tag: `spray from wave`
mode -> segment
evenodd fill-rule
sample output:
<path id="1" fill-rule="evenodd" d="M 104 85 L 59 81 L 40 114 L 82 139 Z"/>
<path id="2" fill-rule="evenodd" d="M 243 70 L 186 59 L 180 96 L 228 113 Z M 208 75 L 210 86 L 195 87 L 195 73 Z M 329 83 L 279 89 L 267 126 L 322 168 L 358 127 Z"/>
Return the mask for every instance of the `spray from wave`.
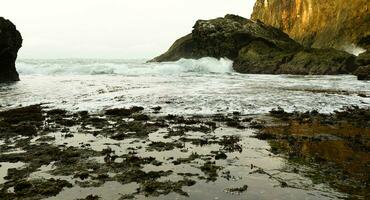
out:
<path id="1" fill-rule="evenodd" d="M 125 75 L 166 74 L 195 73 L 228 73 L 232 72 L 232 61 L 224 58 L 219 59 L 207 57 L 206 58 L 196 59 L 182 59 L 176 62 L 154 63 L 146 63 L 142 60 L 138 61 L 128 60 L 81 60 L 77 59 L 45 60 L 20 60 L 17 64 L 18 72 L 22 75 L 89 75 L 112 74 Z"/>
<path id="2" fill-rule="evenodd" d="M 347 45 L 343 46 L 343 50 L 346 51 L 346 52 L 356 56 L 358 56 L 363 53 L 367 51 L 366 50 L 362 48 L 355 45 L 356 44 L 350 44 L 352 45 Z"/>

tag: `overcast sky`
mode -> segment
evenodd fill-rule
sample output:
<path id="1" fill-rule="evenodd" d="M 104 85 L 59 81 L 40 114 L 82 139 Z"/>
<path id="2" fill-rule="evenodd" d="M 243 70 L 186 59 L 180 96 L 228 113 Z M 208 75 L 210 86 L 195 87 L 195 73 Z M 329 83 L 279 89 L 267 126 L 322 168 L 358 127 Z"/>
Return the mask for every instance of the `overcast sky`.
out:
<path id="1" fill-rule="evenodd" d="M 176 39 L 190 32 L 197 19 L 208 19 L 223 16 L 228 13 L 237 14 L 249 18 L 251 14 L 255 0 L 63 0 L 59 1 L 47 0 L 2 0 L 0 8 L 0 15 L 13 21 L 24 38 L 23 46 L 19 53 L 19 58 L 139 58 L 150 58 L 166 51 Z"/>

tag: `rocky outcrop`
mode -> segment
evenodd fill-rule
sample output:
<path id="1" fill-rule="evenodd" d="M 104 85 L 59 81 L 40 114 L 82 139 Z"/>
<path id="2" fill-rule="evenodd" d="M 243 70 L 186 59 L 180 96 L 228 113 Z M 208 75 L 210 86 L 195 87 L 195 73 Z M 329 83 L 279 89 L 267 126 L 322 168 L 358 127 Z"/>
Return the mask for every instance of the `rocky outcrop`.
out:
<path id="1" fill-rule="evenodd" d="M 357 57 L 356 62 L 357 65 L 360 66 L 354 73 L 358 78 L 358 80 L 370 80 L 370 52 L 368 51 L 366 52 L 361 54 Z"/>
<path id="2" fill-rule="evenodd" d="M 160 56 L 153 59 L 153 61 L 174 61 L 183 58 L 199 58 L 207 56 L 218 58 L 222 57 L 226 57 L 233 60 L 239 56 L 239 50 L 251 42 L 257 40 L 270 44 L 276 47 L 290 51 L 295 51 L 301 47 L 300 45 L 291 39 L 284 33 L 270 26 L 266 26 L 265 24 L 256 22 L 234 15 L 227 15 L 223 18 L 218 18 L 210 20 L 198 20 L 194 26 L 192 33 L 181 38 L 175 42 L 167 52 Z"/>
<path id="3" fill-rule="evenodd" d="M 254 9 L 252 16 L 252 20 L 259 20 L 265 23 L 273 26 L 285 32 L 292 38 L 305 46 L 320 48 L 326 48 L 330 47 L 342 49 L 351 44 L 355 44 L 369 50 L 370 45 L 370 0 L 257 0 Z"/>
<path id="4" fill-rule="evenodd" d="M 19 81 L 19 76 L 17 72 L 15 67 L 15 63 L 17 56 L 18 51 L 22 45 L 22 39 L 21 35 L 12 22 L 1 17 L 0 18 L 0 82 L 4 82 Z"/>
<path id="5" fill-rule="evenodd" d="M 176 41 L 168 51 L 162 55 L 155 58 L 151 61 L 161 62 L 166 61 L 174 61 L 183 58 L 190 58 L 213 57 L 218 58 L 225 57 L 234 61 L 233 67 L 237 72 L 244 73 L 258 73 L 279 74 L 283 73 L 294 74 L 347 74 L 353 72 L 356 68 L 355 61 L 355 57 L 345 52 L 333 49 L 321 49 L 305 48 L 301 45 L 293 40 L 286 34 L 280 30 L 271 26 L 258 21 L 254 21 L 233 15 L 227 15 L 223 18 L 219 18 L 210 20 L 201 20 L 197 21 L 191 34 L 185 36 Z"/>
<path id="6" fill-rule="evenodd" d="M 358 78 L 358 80 L 370 80 L 370 65 L 366 65 L 368 66 L 362 66 L 357 69 L 354 73 L 354 76 L 355 74 Z"/>
<path id="7" fill-rule="evenodd" d="M 356 64 L 360 66 L 369 65 L 370 65 L 370 52 L 368 51 L 364 53 L 363 53 L 358 56 L 356 60 Z"/>

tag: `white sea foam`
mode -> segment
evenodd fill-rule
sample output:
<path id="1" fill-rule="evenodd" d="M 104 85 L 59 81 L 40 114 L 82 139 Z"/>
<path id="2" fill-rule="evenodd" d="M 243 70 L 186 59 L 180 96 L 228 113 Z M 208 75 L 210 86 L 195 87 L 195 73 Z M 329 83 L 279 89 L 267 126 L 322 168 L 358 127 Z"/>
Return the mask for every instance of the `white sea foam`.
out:
<path id="1" fill-rule="evenodd" d="M 0 110 L 21 105 L 27 105 L 43 103 L 49 107 L 61 108 L 71 110 L 86 110 L 97 112 L 114 107 L 129 107 L 134 105 L 143 106 L 149 108 L 156 106 L 162 106 L 162 114 L 209 114 L 239 111 L 246 114 L 265 113 L 274 108 L 281 107 L 288 111 L 304 111 L 316 109 L 320 112 L 332 112 L 348 105 L 357 105 L 363 107 L 370 107 L 370 99 L 361 96 L 370 96 L 370 86 L 368 82 L 360 81 L 354 76 L 302 76 L 280 75 L 257 75 L 233 73 L 231 68 L 232 62 L 226 59 L 203 58 L 198 60 L 181 60 L 176 62 L 158 63 L 145 63 L 145 61 L 101 60 L 23 60 L 18 63 L 21 81 L 14 84 L 0 84 Z"/>
<path id="2" fill-rule="evenodd" d="M 362 48 L 355 45 L 356 44 L 352 44 L 350 45 L 345 45 L 343 48 L 343 50 L 347 52 L 356 56 L 358 56 L 362 53 L 366 52 L 366 50 Z"/>
<path id="3" fill-rule="evenodd" d="M 227 59 L 217 59 L 208 57 L 196 60 L 194 59 L 182 59 L 176 62 L 154 63 L 145 63 L 145 61 L 137 62 L 138 61 L 116 60 L 22 60 L 17 63 L 18 72 L 22 75 L 88 75 L 111 74 L 134 75 L 157 74 L 172 74 L 196 72 L 197 73 L 227 73 L 232 72 L 232 61 Z"/>

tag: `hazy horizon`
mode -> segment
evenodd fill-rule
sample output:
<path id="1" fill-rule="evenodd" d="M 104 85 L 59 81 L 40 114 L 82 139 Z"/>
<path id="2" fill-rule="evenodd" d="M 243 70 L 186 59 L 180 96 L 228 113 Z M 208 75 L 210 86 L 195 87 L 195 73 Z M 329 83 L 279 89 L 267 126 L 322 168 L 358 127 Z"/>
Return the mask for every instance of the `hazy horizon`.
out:
<path id="1" fill-rule="evenodd" d="M 12 21 L 23 36 L 23 46 L 19 52 L 19 59 L 51 59 L 74 58 L 129 59 L 151 58 L 165 52 L 176 39 L 189 33 L 197 19 L 209 19 L 223 16 L 227 14 L 235 14 L 250 18 L 255 0 L 234 0 L 232 4 L 226 0 L 179 0 L 175 1 L 167 0 L 159 0 L 151 2 L 143 0 L 130 1 L 126 0 L 109 0 L 105 1 L 93 0 L 68 0 L 60 2 L 41 0 L 26 1 L 18 0 L 7 0 L 0 8 L 0 15 Z"/>

